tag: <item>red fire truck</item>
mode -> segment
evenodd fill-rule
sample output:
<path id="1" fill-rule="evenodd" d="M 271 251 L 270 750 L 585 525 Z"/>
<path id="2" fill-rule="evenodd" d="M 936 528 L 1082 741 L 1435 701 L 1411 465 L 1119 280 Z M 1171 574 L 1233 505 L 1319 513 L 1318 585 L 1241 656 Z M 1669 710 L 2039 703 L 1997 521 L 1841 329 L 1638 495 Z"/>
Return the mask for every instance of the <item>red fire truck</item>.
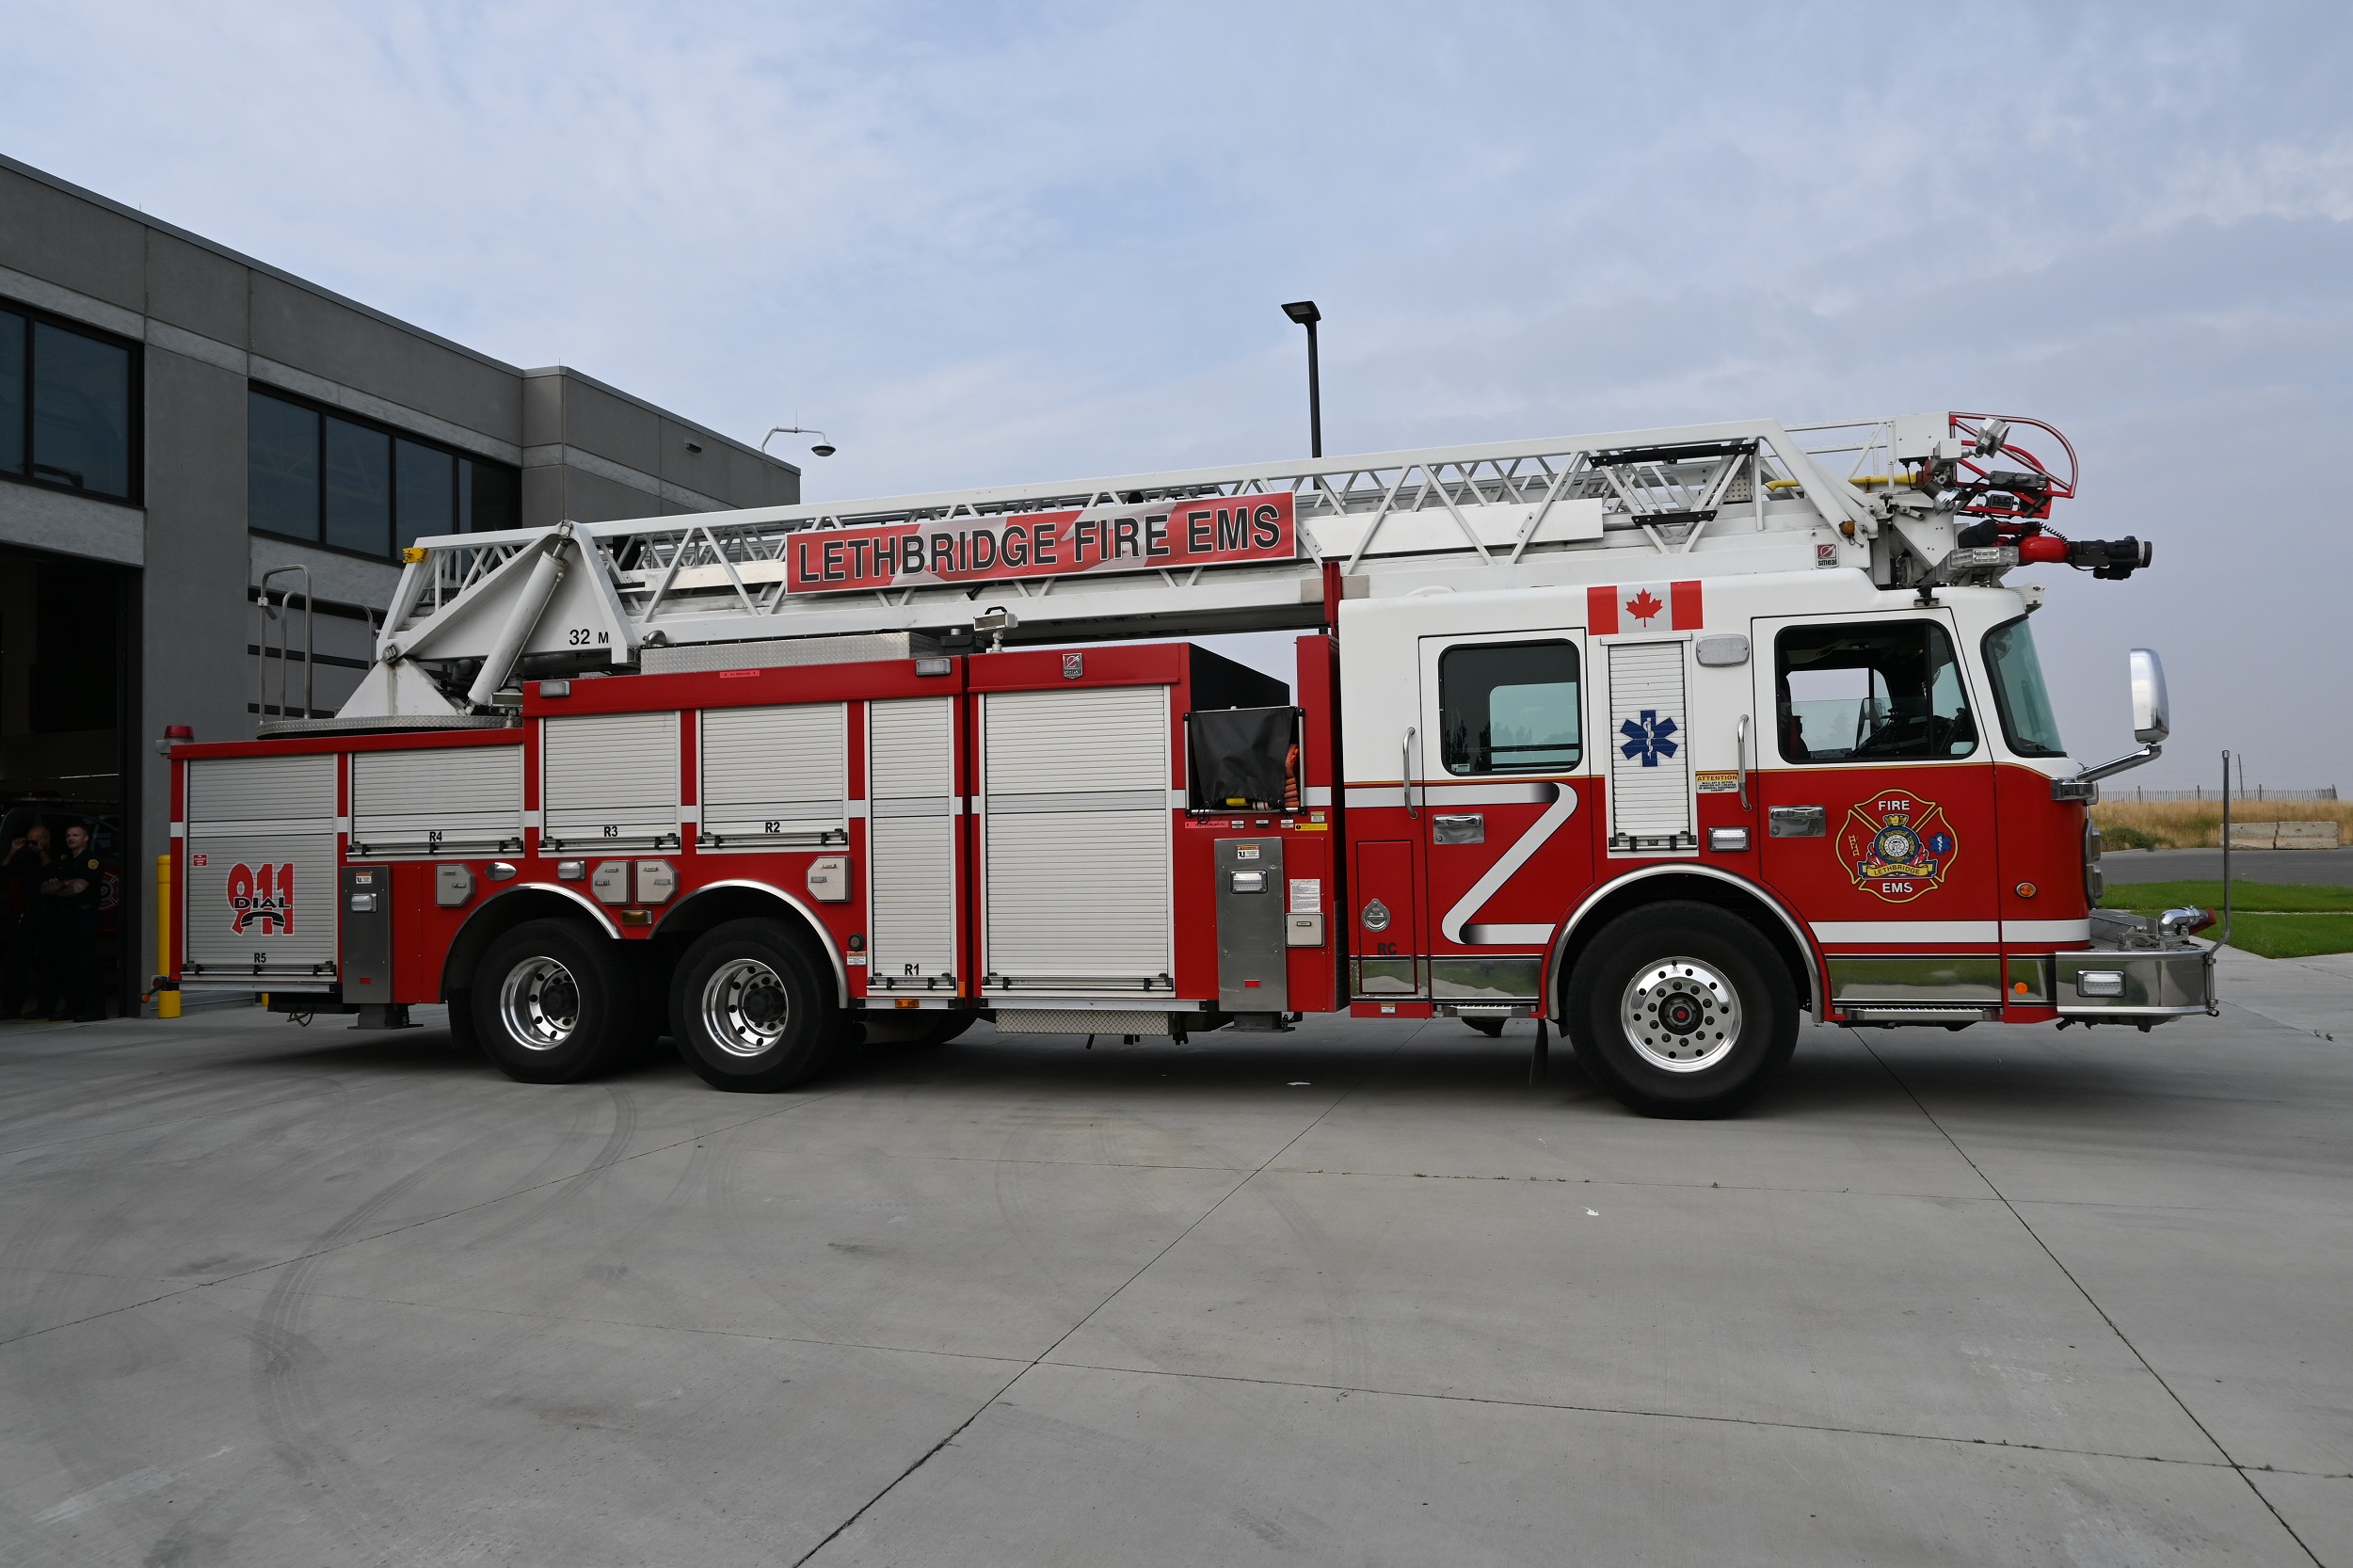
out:
<path id="1" fill-rule="evenodd" d="M 1761 422 L 440 537 L 412 548 L 368 676 L 336 717 L 266 723 L 259 739 L 173 746 L 174 984 L 398 1027 L 415 1004 L 447 1001 L 454 1031 L 518 1080 L 561 1083 L 594 1074 L 666 1032 L 700 1077 L 724 1089 L 780 1090 L 858 1041 L 945 1039 L 984 1017 L 1007 1032 L 1156 1036 L 1283 1031 L 1307 1013 L 1460 1020 L 1492 1033 L 1514 1016 L 1563 1031 L 1594 1080 L 1650 1114 L 1720 1115 L 1758 1093 L 1790 1055 L 1801 1016 L 1857 1026 L 2153 1023 L 2212 1009 L 2212 952 L 2191 909 L 2153 920 L 2099 910 L 2096 779 L 2155 756 L 2167 726 L 2156 656 L 2132 653 L 2137 753 L 2089 769 L 2066 755 L 2035 655 L 2033 563 L 2125 579 L 2151 560 L 2142 542 L 2065 540 L 2049 516 L 2076 488 L 2075 455 L 2056 430 L 2029 419 L 1941 414 L 1796 429 Z M 1297 631 L 1289 687 L 1189 638 Z"/>

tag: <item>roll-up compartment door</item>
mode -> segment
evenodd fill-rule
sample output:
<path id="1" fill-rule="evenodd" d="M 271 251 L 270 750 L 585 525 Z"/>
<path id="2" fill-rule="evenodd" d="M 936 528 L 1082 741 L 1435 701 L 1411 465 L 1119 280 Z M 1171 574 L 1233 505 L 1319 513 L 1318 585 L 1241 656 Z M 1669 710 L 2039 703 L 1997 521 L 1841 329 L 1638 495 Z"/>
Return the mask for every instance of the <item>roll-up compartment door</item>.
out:
<path id="1" fill-rule="evenodd" d="M 184 976 L 194 983 L 245 979 L 331 981 L 337 950 L 336 885 L 337 754 L 195 760 L 187 764 L 186 872 L 183 888 Z"/>
<path id="2" fill-rule="evenodd" d="M 673 712 L 551 718 L 544 721 L 542 796 L 542 847 L 552 851 L 666 847 L 678 843 L 680 765 L 679 716 Z"/>
<path id="3" fill-rule="evenodd" d="M 868 710 L 870 987 L 886 990 L 922 989 L 953 981 L 956 950 L 954 832 L 953 701 L 945 697 L 872 701 Z"/>
<path id="4" fill-rule="evenodd" d="M 522 746 L 515 744 L 355 753 L 352 759 L 352 854 L 376 856 L 520 853 L 522 846 L 523 781 Z"/>
<path id="5" fill-rule="evenodd" d="M 324 753 L 194 760 L 188 765 L 186 812 L 191 837 L 202 827 L 245 833 L 272 831 L 271 824 L 315 824 L 323 820 L 331 833 L 336 811 L 336 755 Z"/>
<path id="6" fill-rule="evenodd" d="M 1609 846 L 1619 850 L 1695 849 L 1683 642 L 1608 644 L 1609 711 Z"/>
<path id="7" fill-rule="evenodd" d="M 984 700 L 984 898 L 986 987 L 1000 992 L 1063 991 L 1133 993 L 1168 987 L 1173 965 L 1168 688 L 1127 687 L 988 694 Z"/>
<path id="8" fill-rule="evenodd" d="M 709 844 L 736 848 L 837 843 L 846 841 L 846 704 L 814 704 L 703 711 L 699 720 L 700 760 L 698 773 L 702 836 Z"/>

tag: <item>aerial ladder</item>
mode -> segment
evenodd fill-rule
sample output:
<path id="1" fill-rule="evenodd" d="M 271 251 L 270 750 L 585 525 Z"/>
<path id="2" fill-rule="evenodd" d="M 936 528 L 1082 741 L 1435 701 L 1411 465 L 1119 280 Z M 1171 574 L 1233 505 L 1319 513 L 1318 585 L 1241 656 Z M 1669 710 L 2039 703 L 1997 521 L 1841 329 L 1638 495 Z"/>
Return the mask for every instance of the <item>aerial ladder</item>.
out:
<path id="1" fill-rule="evenodd" d="M 2061 561 L 2106 575 L 2128 575 L 2149 553 L 2137 541 L 2067 542 L 2047 528 L 2051 502 L 2074 493 L 2076 458 L 2062 436 L 2041 421 L 1955 412 L 1793 426 L 1757 421 L 1225 467 L 432 537 L 410 547 L 366 678 L 335 718 L 265 721 L 264 734 L 468 727 L 506 722 L 521 677 L 706 667 L 753 657 L 744 645 L 862 635 L 1013 645 L 1303 628 L 1327 623 L 1337 598 L 1833 566 L 1864 569 L 1881 586 L 1929 588 L 1941 582 L 1992 581 L 2020 561 Z M 1180 508 L 1282 505 L 1296 539 L 1286 558 L 1208 558 L 1146 547 Z M 1082 570 L 989 571 L 976 557 L 1001 547 L 1005 525 L 1043 517 L 1126 547 Z M 863 540 L 927 540 L 915 570 L 905 542 L 847 588 L 815 579 L 828 541 L 841 562 L 874 567 Z"/>

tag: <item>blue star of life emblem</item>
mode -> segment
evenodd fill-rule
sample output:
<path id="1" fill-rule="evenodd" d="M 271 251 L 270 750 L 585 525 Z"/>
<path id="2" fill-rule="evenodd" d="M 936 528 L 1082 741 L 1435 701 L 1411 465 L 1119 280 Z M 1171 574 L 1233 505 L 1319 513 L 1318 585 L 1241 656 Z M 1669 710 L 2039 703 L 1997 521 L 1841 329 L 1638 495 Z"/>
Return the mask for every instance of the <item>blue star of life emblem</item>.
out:
<path id="1" fill-rule="evenodd" d="M 1642 767 L 1657 767 L 1660 757 L 1673 758 L 1677 752 L 1678 743 L 1670 738 L 1678 732 L 1678 724 L 1671 717 L 1660 717 L 1655 710 L 1642 710 L 1639 718 L 1626 720 L 1621 725 L 1621 733 L 1629 738 L 1621 747 L 1622 754 L 1629 760 L 1639 759 Z"/>

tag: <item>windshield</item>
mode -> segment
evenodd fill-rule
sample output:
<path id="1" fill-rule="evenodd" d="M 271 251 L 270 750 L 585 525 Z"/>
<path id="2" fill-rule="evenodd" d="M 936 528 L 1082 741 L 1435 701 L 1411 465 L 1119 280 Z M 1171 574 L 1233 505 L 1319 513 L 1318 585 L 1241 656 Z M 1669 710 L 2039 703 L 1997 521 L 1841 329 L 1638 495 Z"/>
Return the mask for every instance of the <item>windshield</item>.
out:
<path id="1" fill-rule="evenodd" d="M 2011 751 L 2024 757 L 2062 757 L 2065 753 L 2027 620 L 2023 616 L 1990 631 L 1983 642 L 1985 660 L 2003 732 Z"/>

